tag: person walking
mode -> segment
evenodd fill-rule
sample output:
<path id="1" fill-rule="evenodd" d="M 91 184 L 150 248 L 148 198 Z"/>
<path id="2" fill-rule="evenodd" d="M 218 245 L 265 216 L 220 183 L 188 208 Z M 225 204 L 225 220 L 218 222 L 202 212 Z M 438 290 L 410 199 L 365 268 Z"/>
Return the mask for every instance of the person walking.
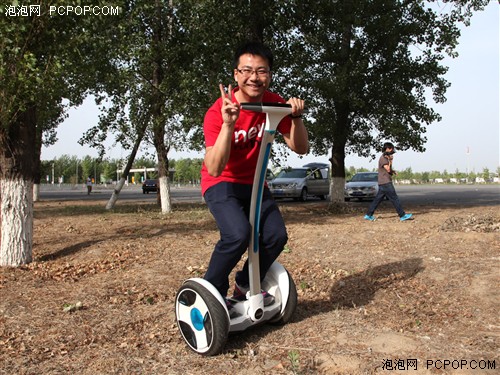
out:
<path id="1" fill-rule="evenodd" d="M 234 89 L 229 84 L 227 95 L 223 84 L 219 85 L 221 97 L 207 110 L 204 120 L 204 133 L 206 150 L 201 171 L 201 184 L 203 197 L 217 224 L 220 234 L 220 239 L 215 246 L 204 278 L 217 288 L 222 297 L 226 297 L 229 287 L 229 275 L 247 250 L 251 236 L 251 226 L 249 216 L 252 187 L 267 114 L 241 109 L 240 103 L 246 102 L 263 103 L 285 103 L 282 97 L 268 90 L 272 79 L 273 54 L 267 46 L 256 42 L 249 42 L 238 48 L 234 54 L 233 73 L 237 85 Z M 261 209 L 259 246 L 260 244 L 260 274 L 261 282 L 265 277 L 266 273 L 282 251 L 288 239 L 286 228 L 278 207 L 266 185 L 263 194 Z M 281 120 L 277 129 L 282 135 L 289 148 L 299 154 L 305 154 L 308 150 L 308 134 L 302 119 L 304 108 L 304 101 L 298 98 L 291 98 L 286 102 L 292 106 L 292 113 Z M 228 310 L 232 308 L 232 300 L 244 300 L 249 289 L 249 279 L 248 260 L 236 274 L 233 296 L 225 299 Z M 262 291 L 265 306 L 274 303 L 274 297 L 266 291 Z"/>
<path id="2" fill-rule="evenodd" d="M 378 206 L 385 197 L 392 203 L 398 214 L 401 221 L 411 220 L 414 214 L 407 214 L 403 209 L 398 196 L 395 190 L 392 180 L 392 176 L 397 174 L 392 168 L 393 156 L 395 152 L 395 148 L 393 144 L 387 141 L 383 146 L 383 152 L 378 162 L 378 181 L 379 189 L 376 196 L 370 205 L 364 217 L 364 219 L 371 221 L 375 221 L 376 219 L 373 215 Z"/>
<path id="3" fill-rule="evenodd" d="M 92 191 L 92 180 L 91 176 L 88 176 L 88 177 L 86 181 L 87 193 L 89 196 Z"/>

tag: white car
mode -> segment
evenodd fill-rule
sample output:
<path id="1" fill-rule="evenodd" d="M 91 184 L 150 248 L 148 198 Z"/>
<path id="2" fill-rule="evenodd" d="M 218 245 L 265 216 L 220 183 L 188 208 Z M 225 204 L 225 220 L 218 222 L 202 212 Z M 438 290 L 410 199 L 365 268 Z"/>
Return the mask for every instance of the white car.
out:
<path id="1" fill-rule="evenodd" d="M 361 200 L 366 199 L 374 199 L 378 192 L 378 172 L 359 172 L 354 175 L 352 179 L 345 184 L 345 192 L 344 190 L 345 201 L 349 201 L 352 199 L 357 199 Z"/>

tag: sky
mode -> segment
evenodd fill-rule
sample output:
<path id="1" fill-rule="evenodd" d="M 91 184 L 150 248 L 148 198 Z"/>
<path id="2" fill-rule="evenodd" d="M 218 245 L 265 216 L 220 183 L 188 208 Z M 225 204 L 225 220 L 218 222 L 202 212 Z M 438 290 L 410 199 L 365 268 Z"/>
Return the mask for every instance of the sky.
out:
<path id="1" fill-rule="evenodd" d="M 438 171 L 482 172 L 485 167 L 494 173 L 500 166 L 500 111 L 499 52 L 500 48 L 499 31 L 500 6 L 497 1 L 491 1 L 484 11 L 476 13 L 472 18 L 470 27 L 461 27 L 462 32 L 457 50 L 459 56 L 454 59 L 448 58 L 442 63 L 450 68 L 445 77 L 451 85 L 446 94 L 447 101 L 443 104 L 430 103 L 432 107 L 442 116 L 442 120 L 427 127 L 426 152 L 418 153 L 410 150 L 398 152 L 395 156 L 394 164 L 396 171 L 411 168 L 413 172 Z M 70 109 L 68 118 L 59 127 L 57 132 L 58 140 L 54 145 L 42 148 L 41 160 L 50 160 L 65 155 L 81 157 L 87 156 L 96 157 L 97 153 L 94 149 L 79 145 L 78 141 L 86 130 L 98 123 L 99 111 L 92 98 L 87 98 L 80 107 Z M 317 156 L 310 154 L 302 158 L 292 155 L 287 159 L 288 166 L 297 167 L 312 161 L 328 163 L 329 155 Z M 345 163 L 346 167 L 364 168 L 371 169 L 376 168 L 376 161 L 369 158 L 360 158 L 354 155 L 347 155 Z M 113 146 L 110 142 L 107 146 L 107 158 L 125 158 L 128 154 L 118 146 Z M 174 150 L 169 153 L 169 158 L 177 160 L 183 158 L 202 158 L 204 154 L 193 152 L 178 152 Z"/>

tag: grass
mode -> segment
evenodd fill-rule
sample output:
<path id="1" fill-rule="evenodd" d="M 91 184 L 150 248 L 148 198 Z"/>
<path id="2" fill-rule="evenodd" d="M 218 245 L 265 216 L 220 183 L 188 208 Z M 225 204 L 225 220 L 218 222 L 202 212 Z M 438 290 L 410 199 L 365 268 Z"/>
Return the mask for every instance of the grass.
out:
<path id="1" fill-rule="evenodd" d="M 288 354 L 288 358 L 290 362 L 291 366 L 292 373 L 295 374 L 300 374 L 300 353 L 296 350 L 290 350 Z"/>

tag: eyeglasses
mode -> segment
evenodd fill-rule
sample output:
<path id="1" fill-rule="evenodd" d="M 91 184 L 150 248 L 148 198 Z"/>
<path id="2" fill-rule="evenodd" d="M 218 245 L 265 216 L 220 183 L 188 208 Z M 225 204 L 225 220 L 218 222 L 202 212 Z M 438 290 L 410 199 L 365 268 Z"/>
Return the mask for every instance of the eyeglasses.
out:
<path id="1" fill-rule="evenodd" d="M 239 73 L 244 77 L 246 78 L 251 76 L 255 73 L 258 77 L 259 76 L 265 77 L 269 75 L 270 71 L 266 69 L 262 68 L 255 70 L 248 68 L 243 68 L 241 69 L 236 69 L 238 73 Z"/>

